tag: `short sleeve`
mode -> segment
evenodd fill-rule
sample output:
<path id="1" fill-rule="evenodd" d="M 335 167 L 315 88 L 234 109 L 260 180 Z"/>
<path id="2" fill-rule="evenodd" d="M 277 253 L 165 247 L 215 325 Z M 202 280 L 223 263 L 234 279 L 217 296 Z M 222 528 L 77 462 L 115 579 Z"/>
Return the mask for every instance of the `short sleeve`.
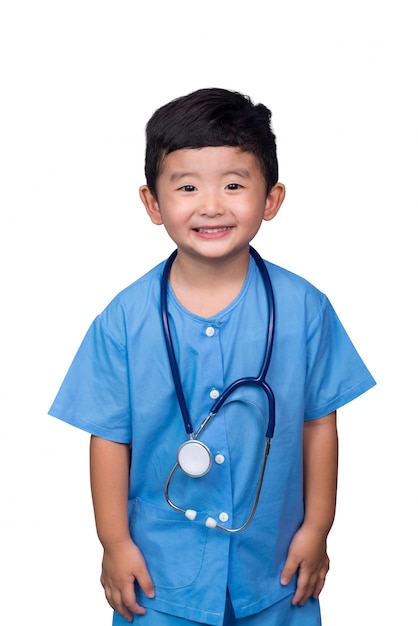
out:
<path id="1" fill-rule="evenodd" d="M 129 382 L 127 363 L 126 347 L 119 342 L 106 326 L 103 313 L 91 325 L 74 359 L 49 411 L 51 415 L 100 437 L 122 443 L 131 443 L 131 428 Z"/>
<path id="2" fill-rule="evenodd" d="M 311 324 L 308 333 L 307 372 L 305 402 L 305 419 L 312 419 L 320 417 L 334 411 L 363 393 L 376 384 L 373 378 L 355 348 L 328 299 L 324 295 L 321 309 Z"/>

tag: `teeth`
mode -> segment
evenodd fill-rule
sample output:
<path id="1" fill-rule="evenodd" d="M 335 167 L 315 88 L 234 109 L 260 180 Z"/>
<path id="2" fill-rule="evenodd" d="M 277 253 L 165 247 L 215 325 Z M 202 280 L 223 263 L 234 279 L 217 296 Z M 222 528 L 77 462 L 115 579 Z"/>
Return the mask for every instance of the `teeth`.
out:
<path id="1" fill-rule="evenodd" d="M 214 233 L 223 232 L 230 229 L 230 227 L 224 227 L 220 228 L 200 228 L 196 230 L 201 233 L 206 233 L 210 234 Z"/>

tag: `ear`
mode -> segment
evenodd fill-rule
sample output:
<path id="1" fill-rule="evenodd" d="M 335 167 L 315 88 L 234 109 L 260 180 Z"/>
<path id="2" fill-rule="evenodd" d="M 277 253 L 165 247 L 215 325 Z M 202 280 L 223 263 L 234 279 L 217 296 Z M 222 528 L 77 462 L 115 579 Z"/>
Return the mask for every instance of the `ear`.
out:
<path id="1" fill-rule="evenodd" d="M 148 186 L 145 185 L 140 187 L 139 192 L 140 198 L 143 203 L 148 214 L 152 222 L 157 225 L 162 225 L 163 223 L 159 207 L 157 200 L 153 195 L 150 190 Z"/>
<path id="2" fill-rule="evenodd" d="M 263 219 L 266 221 L 272 220 L 277 214 L 284 200 L 285 196 L 285 186 L 280 183 L 276 183 L 267 196 L 265 203 L 265 207 Z"/>

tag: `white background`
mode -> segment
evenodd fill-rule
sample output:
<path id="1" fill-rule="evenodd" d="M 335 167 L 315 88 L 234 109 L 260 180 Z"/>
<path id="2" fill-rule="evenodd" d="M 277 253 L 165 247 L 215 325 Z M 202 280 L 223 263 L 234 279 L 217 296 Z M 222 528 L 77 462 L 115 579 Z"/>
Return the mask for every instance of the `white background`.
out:
<path id="1" fill-rule="evenodd" d="M 136 192 L 143 181 L 144 126 L 155 109 L 171 99 L 199 88 L 217 86 L 242 91 L 271 108 L 277 139 L 281 181 L 287 186 L 287 198 L 276 220 L 265 225 L 253 243 L 265 258 L 299 273 L 327 293 L 378 385 L 339 412 L 341 455 L 337 518 L 328 543 L 333 565 L 322 598 L 324 626 L 416 623 L 417 516 L 416 413 L 416 302 L 417 54 L 416 21 L 413 1 L 269 1 L 215 0 L 205 3 L 187 1 L 2 1 L 0 12 L 1 342 L 1 535 L 0 567 L 1 623 L 10 626 L 39 622 L 42 626 L 107 625 L 112 619 L 99 582 L 101 551 L 95 534 L 88 482 L 88 436 L 46 414 L 89 323 L 117 292 L 167 256 L 174 246 L 163 230 L 150 224 Z"/>

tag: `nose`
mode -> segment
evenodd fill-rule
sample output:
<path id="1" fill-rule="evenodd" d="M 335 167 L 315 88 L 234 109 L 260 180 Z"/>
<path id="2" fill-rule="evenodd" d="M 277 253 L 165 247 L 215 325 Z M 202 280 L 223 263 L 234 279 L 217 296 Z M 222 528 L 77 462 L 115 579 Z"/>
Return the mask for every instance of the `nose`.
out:
<path id="1" fill-rule="evenodd" d="M 225 211 L 223 203 L 219 193 L 216 191 L 208 191 L 201 197 L 200 214 L 209 217 L 215 217 L 224 214 Z"/>

